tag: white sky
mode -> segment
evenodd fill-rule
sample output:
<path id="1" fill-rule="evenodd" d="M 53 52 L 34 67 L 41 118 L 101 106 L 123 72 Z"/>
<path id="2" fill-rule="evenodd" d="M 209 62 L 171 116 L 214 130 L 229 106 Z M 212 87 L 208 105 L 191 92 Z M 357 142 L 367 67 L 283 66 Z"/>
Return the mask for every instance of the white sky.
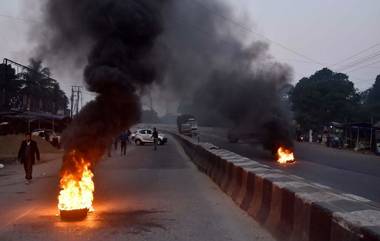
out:
<path id="1" fill-rule="evenodd" d="M 315 62 L 322 63 L 326 66 L 330 66 L 364 49 L 380 42 L 380 0 L 321 0 L 315 1 L 303 0 L 224 0 L 232 6 L 237 14 L 243 14 L 252 21 L 246 21 L 241 24 L 253 30 L 252 37 L 258 37 L 253 31 L 259 33 L 276 42 L 313 60 L 311 61 L 297 55 L 272 42 L 270 52 L 279 61 L 288 63 L 294 68 L 295 74 L 293 84 L 303 76 L 308 76 L 323 67 Z M 31 21 L 38 21 L 38 4 L 41 0 L 0 0 L 0 58 L 7 57 L 27 65 L 30 55 L 31 45 L 28 36 L 28 27 Z M 350 73 L 350 80 L 354 82 L 356 87 L 362 90 L 371 86 L 380 71 L 380 54 L 361 65 L 354 65 L 360 67 L 373 63 L 372 65 Z M 54 76 L 60 81 L 63 88 L 68 91 L 72 84 L 78 84 L 78 80 L 74 81 L 69 80 L 64 76 Z M 380 45 L 347 62 L 346 64 L 380 52 Z M 332 70 L 338 70 L 345 65 L 332 66 Z"/>

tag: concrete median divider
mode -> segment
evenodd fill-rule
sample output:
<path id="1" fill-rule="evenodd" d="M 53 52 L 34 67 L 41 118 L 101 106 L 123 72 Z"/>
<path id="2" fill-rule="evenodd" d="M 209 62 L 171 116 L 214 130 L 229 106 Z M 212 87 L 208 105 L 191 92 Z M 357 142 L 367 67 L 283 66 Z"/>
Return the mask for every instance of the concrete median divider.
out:
<path id="1" fill-rule="evenodd" d="M 380 241 L 380 205 L 364 198 L 340 192 L 319 184 L 307 181 L 302 178 L 288 174 L 282 171 L 257 162 L 229 151 L 217 147 L 209 143 L 198 143 L 195 139 L 177 134 L 173 131 L 170 131 L 179 141 L 188 155 L 200 170 L 209 176 L 237 205 L 269 230 L 277 240 L 288 241 Z"/>

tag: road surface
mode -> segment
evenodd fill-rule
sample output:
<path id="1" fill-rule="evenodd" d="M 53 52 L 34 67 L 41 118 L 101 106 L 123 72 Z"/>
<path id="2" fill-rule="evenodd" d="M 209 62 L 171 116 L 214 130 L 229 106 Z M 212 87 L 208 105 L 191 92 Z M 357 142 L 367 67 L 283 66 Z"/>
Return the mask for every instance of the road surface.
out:
<path id="1" fill-rule="evenodd" d="M 57 215 L 56 204 L 59 160 L 37 165 L 35 169 L 35 177 L 32 184 L 26 186 L 23 181 L 23 174 L 21 166 L 11 166 L 0 170 L 0 236 L 0 241 L 59 240 L 133 240 L 142 240 L 169 241 L 173 240 L 216 241 L 232 240 L 243 241 L 255 240 L 266 241 L 273 241 L 272 237 L 265 231 L 251 218 L 241 210 L 206 176 L 197 170 L 184 153 L 179 144 L 169 137 L 169 143 L 154 152 L 152 146 L 128 146 L 127 157 L 121 157 L 117 153 L 113 153 L 113 157 L 98 164 L 95 171 L 95 186 L 96 190 L 94 206 L 96 211 L 90 214 L 84 222 L 62 222 Z"/>
<path id="2" fill-rule="evenodd" d="M 203 142 L 210 142 L 220 147 L 234 152 L 260 162 L 279 168 L 308 180 L 332 187 L 341 191 L 358 195 L 380 203 L 380 158 L 379 156 L 356 153 L 351 151 L 328 148 L 319 144 L 303 143 L 295 143 L 295 154 L 297 161 L 295 165 L 284 167 L 272 162 L 273 157 L 268 152 L 264 151 L 256 144 L 242 142 L 234 144 L 228 142 L 226 138 L 227 134 L 225 130 L 218 128 L 212 128 L 200 127 L 200 140 Z"/>

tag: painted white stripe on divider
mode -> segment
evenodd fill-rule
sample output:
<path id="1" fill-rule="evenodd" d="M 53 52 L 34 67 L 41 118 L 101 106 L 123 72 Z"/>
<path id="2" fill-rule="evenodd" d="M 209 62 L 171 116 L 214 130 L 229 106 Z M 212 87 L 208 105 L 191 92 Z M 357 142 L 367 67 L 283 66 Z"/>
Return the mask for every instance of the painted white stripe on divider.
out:
<path id="1" fill-rule="evenodd" d="M 205 149 L 214 155 L 220 157 L 220 154 L 218 154 L 222 151 L 218 149 Z"/>
<path id="2" fill-rule="evenodd" d="M 290 177 L 300 180 L 305 180 L 305 179 L 299 176 L 294 175 L 290 175 Z"/>
<path id="3" fill-rule="evenodd" d="M 275 185 L 279 187 L 280 188 L 288 187 L 299 188 L 304 187 L 311 186 L 310 184 L 303 182 L 273 182 L 273 185 Z"/>
<path id="4" fill-rule="evenodd" d="M 344 193 L 341 195 L 348 197 L 348 198 L 352 198 L 353 200 L 361 202 L 370 202 L 372 201 L 363 197 L 358 196 L 353 194 Z"/>
<path id="5" fill-rule="evenodd" d="M 219 147 L 216 146 L 211 143 L 200 143 L 200 147 L 201 146 L 206 149 L 217 148 L 214 150 L 219 150 Z"/>
<path id="6" fill-rule="evenodd" d="M 255 172 L 251 169 L 256 168 L 264 168 L 270 170 L 270 167 L 259 163 L 253 163 L 251 164 L 252 166 L 243 167 L 244 170 L 248 172 Z"/>
<path id="7" fill-rule="evenodd" d="M 250 161 L 243 161 L 239 163 L 235 163 L 234 165 L 242 167 L 254 165 L 258 164 L 256 163 L 258 162 Z"/>
<path id="8" fill-rule="evenodd" d="M 224 159 L 232 159 L 236 158 L 241 159 L 242 157 L 241 156 L 237 156 L 233 154 L 229 153 L 224 153 L 220 156 Z"/>
<path id="9" fill-rule="evenodd" d="M 224 159 L 228 162 L 235 163 L 244 163 L 248 161 L 246 159 L 235 157 L 237 158 L 232 158 Z"/>
<path id="10" fill-rule="evenodd" d="M 331 187 L 324 185 L 314 182 L 312 182 L 313 185 L 320 188 L 325 189 L 333 189 Z"/>
<path id="11" fill-rule="evenodd" d="M 350 200 L 346 197 L 333 193 L 325 191 L 322 191 L 318 192 L 311 192 L 296 193 L 296 195 L 306 203 L 310 203 L 309 204 L 317 202 L 329 202 L 341 200 Z"/>
<path id="12" fill-rule="evenodd" d="M 370 226 L 380 226 L 380 211 L 376 210 L 360 210 L 362 211 L 345 212 L 345 213 L 341 212 L 337 212 L 333 213 L 333 217 L 338 221 L 338 223 L 345 227 L 347 227 L 343 222 L 347 222 L 352 225 L 361 227 Z"/>
<path id="13" fill-rule="evenodd" d="M 264 178 L 280 178 L 287 177 L 287 175 L 276 173 L 260 173 L 256 175 Z"/>
<path id="14" fill-rule="evenodd" d="M 255 167 L 251 167 L 253 168 L 246 168 L 247 171 L 252 172 L 256 174 L 256 172 L 268 172 L 272 170 L 269 168 Z"/>

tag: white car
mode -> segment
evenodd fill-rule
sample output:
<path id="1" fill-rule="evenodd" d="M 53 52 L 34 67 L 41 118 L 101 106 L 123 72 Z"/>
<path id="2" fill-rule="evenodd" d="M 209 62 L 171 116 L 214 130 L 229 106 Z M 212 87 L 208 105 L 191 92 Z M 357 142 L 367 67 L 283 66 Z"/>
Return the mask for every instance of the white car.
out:
<path id="1" fill-rule="evenodd" d="M 153 137 L 152 139 L 153 130 L 148 128 L 141 128 L 143 129 L 138 129 L 132 133 L 130 139 L 137 145 L 143 145 L 146 143 L 153 143 Z M 162 134 L 158 134 L 158 139 L 157 144 L 159 145 L 163 145 L 167 142 L 167 138 Z"/>
<path id="2" fill-rule="evenodd" d="M 32 136 L 38 136 L 50 142 L 52 142 L 54 138 L 58 138 L 57 139 L 60 144 L 60 139 L 62 138 L 53 131 L 54 130 L 44 129 L 35 129 L 35 130 L 31 132 Z"/>

